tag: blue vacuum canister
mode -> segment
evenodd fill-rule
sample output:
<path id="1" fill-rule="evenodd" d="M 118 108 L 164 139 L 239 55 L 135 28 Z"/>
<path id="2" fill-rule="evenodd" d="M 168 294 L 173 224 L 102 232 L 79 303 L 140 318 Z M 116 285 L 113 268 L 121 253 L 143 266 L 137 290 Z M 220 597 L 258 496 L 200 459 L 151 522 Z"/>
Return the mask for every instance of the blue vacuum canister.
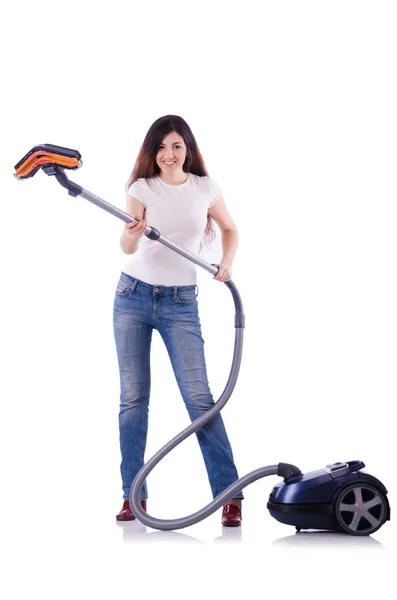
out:
<path id="1" fill-rule="evenodd" d="M 366 466 L 361 460 L 346 462 L 339 462 L 328 465 L 324 468 L 304 474 L 295 475 L 274 486 L 270 495 L 267 507 L 272 517 L 284 524 L 295 526 L 298 531 L 303 529 L 330 530 L 347 533 L 358 536 L 369 535 L 378 530 L 390 517 L 390 509 L 385 486 L 376 478 L 360 470 Z"/>

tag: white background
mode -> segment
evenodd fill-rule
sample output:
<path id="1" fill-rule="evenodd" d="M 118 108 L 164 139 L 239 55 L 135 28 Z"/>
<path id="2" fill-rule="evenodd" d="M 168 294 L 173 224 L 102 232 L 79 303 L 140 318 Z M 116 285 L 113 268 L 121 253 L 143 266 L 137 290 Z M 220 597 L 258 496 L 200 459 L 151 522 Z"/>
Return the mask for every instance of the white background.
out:
<path id="1" fill-rule="evenodd" d="M 194 132 L 211 177 L 219 183 L 241 238 L 232 274 L 244 301 L 246 324 L 243 363 L 235 393 L 222 412 L 241 476 L 263 465 L 288 461 L 308 472 L 336 461 L 363 459 L 368 471 L 386 484 L 393 509 L 397 496 L 395 467 L 396 335 L 396 223 L 397 55 L 395 3 L 383 1 L 173 2 L 74 2 L 45 4 L 21 1 L 2 11 L 1 212 L 1 377 L 2 533 L 5 598 L 85 598 L 146 595 L 160 597 L 255 597 L 274 592 L 280 597 L 328 598 L 355 593 L 364 599 L 395 590 L 396 525 L 393 519 L 370 538 L 296 533 L 267 515 L 266 502 L 275 478 L 258 481 L 245 490 L 242 529 L 222 531 L 219 512 L 194 527 L 177 532 L 157 532 L 134 522 L 120 527 L 114 517 L 121 507 L 118 434 L 119 379 L 112 327 L 113 292 L 126 257 L 118 247 L 123 223 L 80 198 L 73 198 L 43 172 L 21 183 L 12 177 L 14 164 L 35 144 L 48 143 L 79 149 L 85 165 L 70 178 L 123 210 L 125 206 L 124 187 L 148 127 L 160 116 L 172 113 L 184 117 Z M 149 477 L 149 514 L 166 519 L 190 514 L 212 499 L 197 440 L 192 436 L 163 461 Z M 215 398 L 220 396 L 228 375 L 233 350 L 234 318 L 230 292 L 205 271 L 199 271 L 199 303 L 210 381 Z M 155 334 L 152 351 L 152 389 L 147 458 L 189 423 L 162 340 Z M 214 263 L 220 259 L 219 231 L 217 243 L 203 257 Z"/>

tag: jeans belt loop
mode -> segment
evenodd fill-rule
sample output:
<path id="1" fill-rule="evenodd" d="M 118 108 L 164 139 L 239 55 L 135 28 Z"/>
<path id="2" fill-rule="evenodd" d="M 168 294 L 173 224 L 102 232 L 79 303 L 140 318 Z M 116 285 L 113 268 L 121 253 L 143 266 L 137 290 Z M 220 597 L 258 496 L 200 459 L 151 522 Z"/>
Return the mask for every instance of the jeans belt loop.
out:
<path id="1" fill-rule="evenodd" d="M 138 281 L 139 280 L 135 279 L 131 287 L 131 291 L 133 291 L 134 292 L 136 288 Z"/>
<path id="2" fill-rule="evenodd" d="M 175 301 L 177 297 L 177 286 L 174 286 L 173 289 L 173 300 Z"/>

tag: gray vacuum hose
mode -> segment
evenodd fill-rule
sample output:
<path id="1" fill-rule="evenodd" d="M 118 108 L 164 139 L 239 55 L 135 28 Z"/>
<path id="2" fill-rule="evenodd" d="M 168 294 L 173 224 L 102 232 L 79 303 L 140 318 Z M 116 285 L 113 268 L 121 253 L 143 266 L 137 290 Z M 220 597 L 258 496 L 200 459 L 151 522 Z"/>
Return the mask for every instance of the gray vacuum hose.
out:
<path id="1" fill-rule="evenodd" d="M 255 470 L 236 481 L 227 488 L 205 507 L 190 515 L 177 519 L 162 519 L 154 518 L 144 511 L 140 503 L 140 493 L 145 479 L 162 458 L 189 436 L 201 428 L 220 412 L 229 399 L 234 389 L 239 372 L 242 356 L 244 317 L 240 298 L 236 286 L 230 281 L 225 283 L 231 290 L 236 307 L 236 327 L 233 360 L 228 380 L 224 390 L 215 405 L 202 416 L 195 420 L 186 428 L 161 448 L 138 472 L 131 486 L 129 499 L 132 510 L 139 521 L 148 526 L 156 529 L 165 530 L 179 529 L 190 526 L 204 519 L 213 513 L 238 492 L 257 479 L 271 475 L 278 474 L 279 465 L 266 466 Z"/>

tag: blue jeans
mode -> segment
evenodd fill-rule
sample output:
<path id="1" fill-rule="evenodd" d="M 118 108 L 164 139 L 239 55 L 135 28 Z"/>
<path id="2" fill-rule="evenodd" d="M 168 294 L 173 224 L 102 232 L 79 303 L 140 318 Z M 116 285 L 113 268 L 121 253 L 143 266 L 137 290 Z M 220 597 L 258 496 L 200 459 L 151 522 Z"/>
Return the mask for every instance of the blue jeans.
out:
<path id="1" fill-rule="evenodd" d="M 153 328 L 159 332 L 166 346 L 179 388 L 191 420 L 195 420 L 215 404 L 208 383 L 204 354 L 204 342 L 201 333 L 195 285 L 173 287 L 149 285 L 122 272 L 115 293 L 113 317 L 114 332 L 120 373 L 120 385 L 121 389 L 119 419 L 122 488 L 124 498 L 128 498 L 134 477 L 143 465 L 147 435 L 150 388 L 150 350 Z M 238 478 L 231 448 L 221 415 L 219 414 L 196 433 L 203 457 L 214 498 Z M 147 499 L 147 485 L 146 480 L 141 491 L 141 499 Z M 244 498 L 241 491 L 234 498 Z"/>

